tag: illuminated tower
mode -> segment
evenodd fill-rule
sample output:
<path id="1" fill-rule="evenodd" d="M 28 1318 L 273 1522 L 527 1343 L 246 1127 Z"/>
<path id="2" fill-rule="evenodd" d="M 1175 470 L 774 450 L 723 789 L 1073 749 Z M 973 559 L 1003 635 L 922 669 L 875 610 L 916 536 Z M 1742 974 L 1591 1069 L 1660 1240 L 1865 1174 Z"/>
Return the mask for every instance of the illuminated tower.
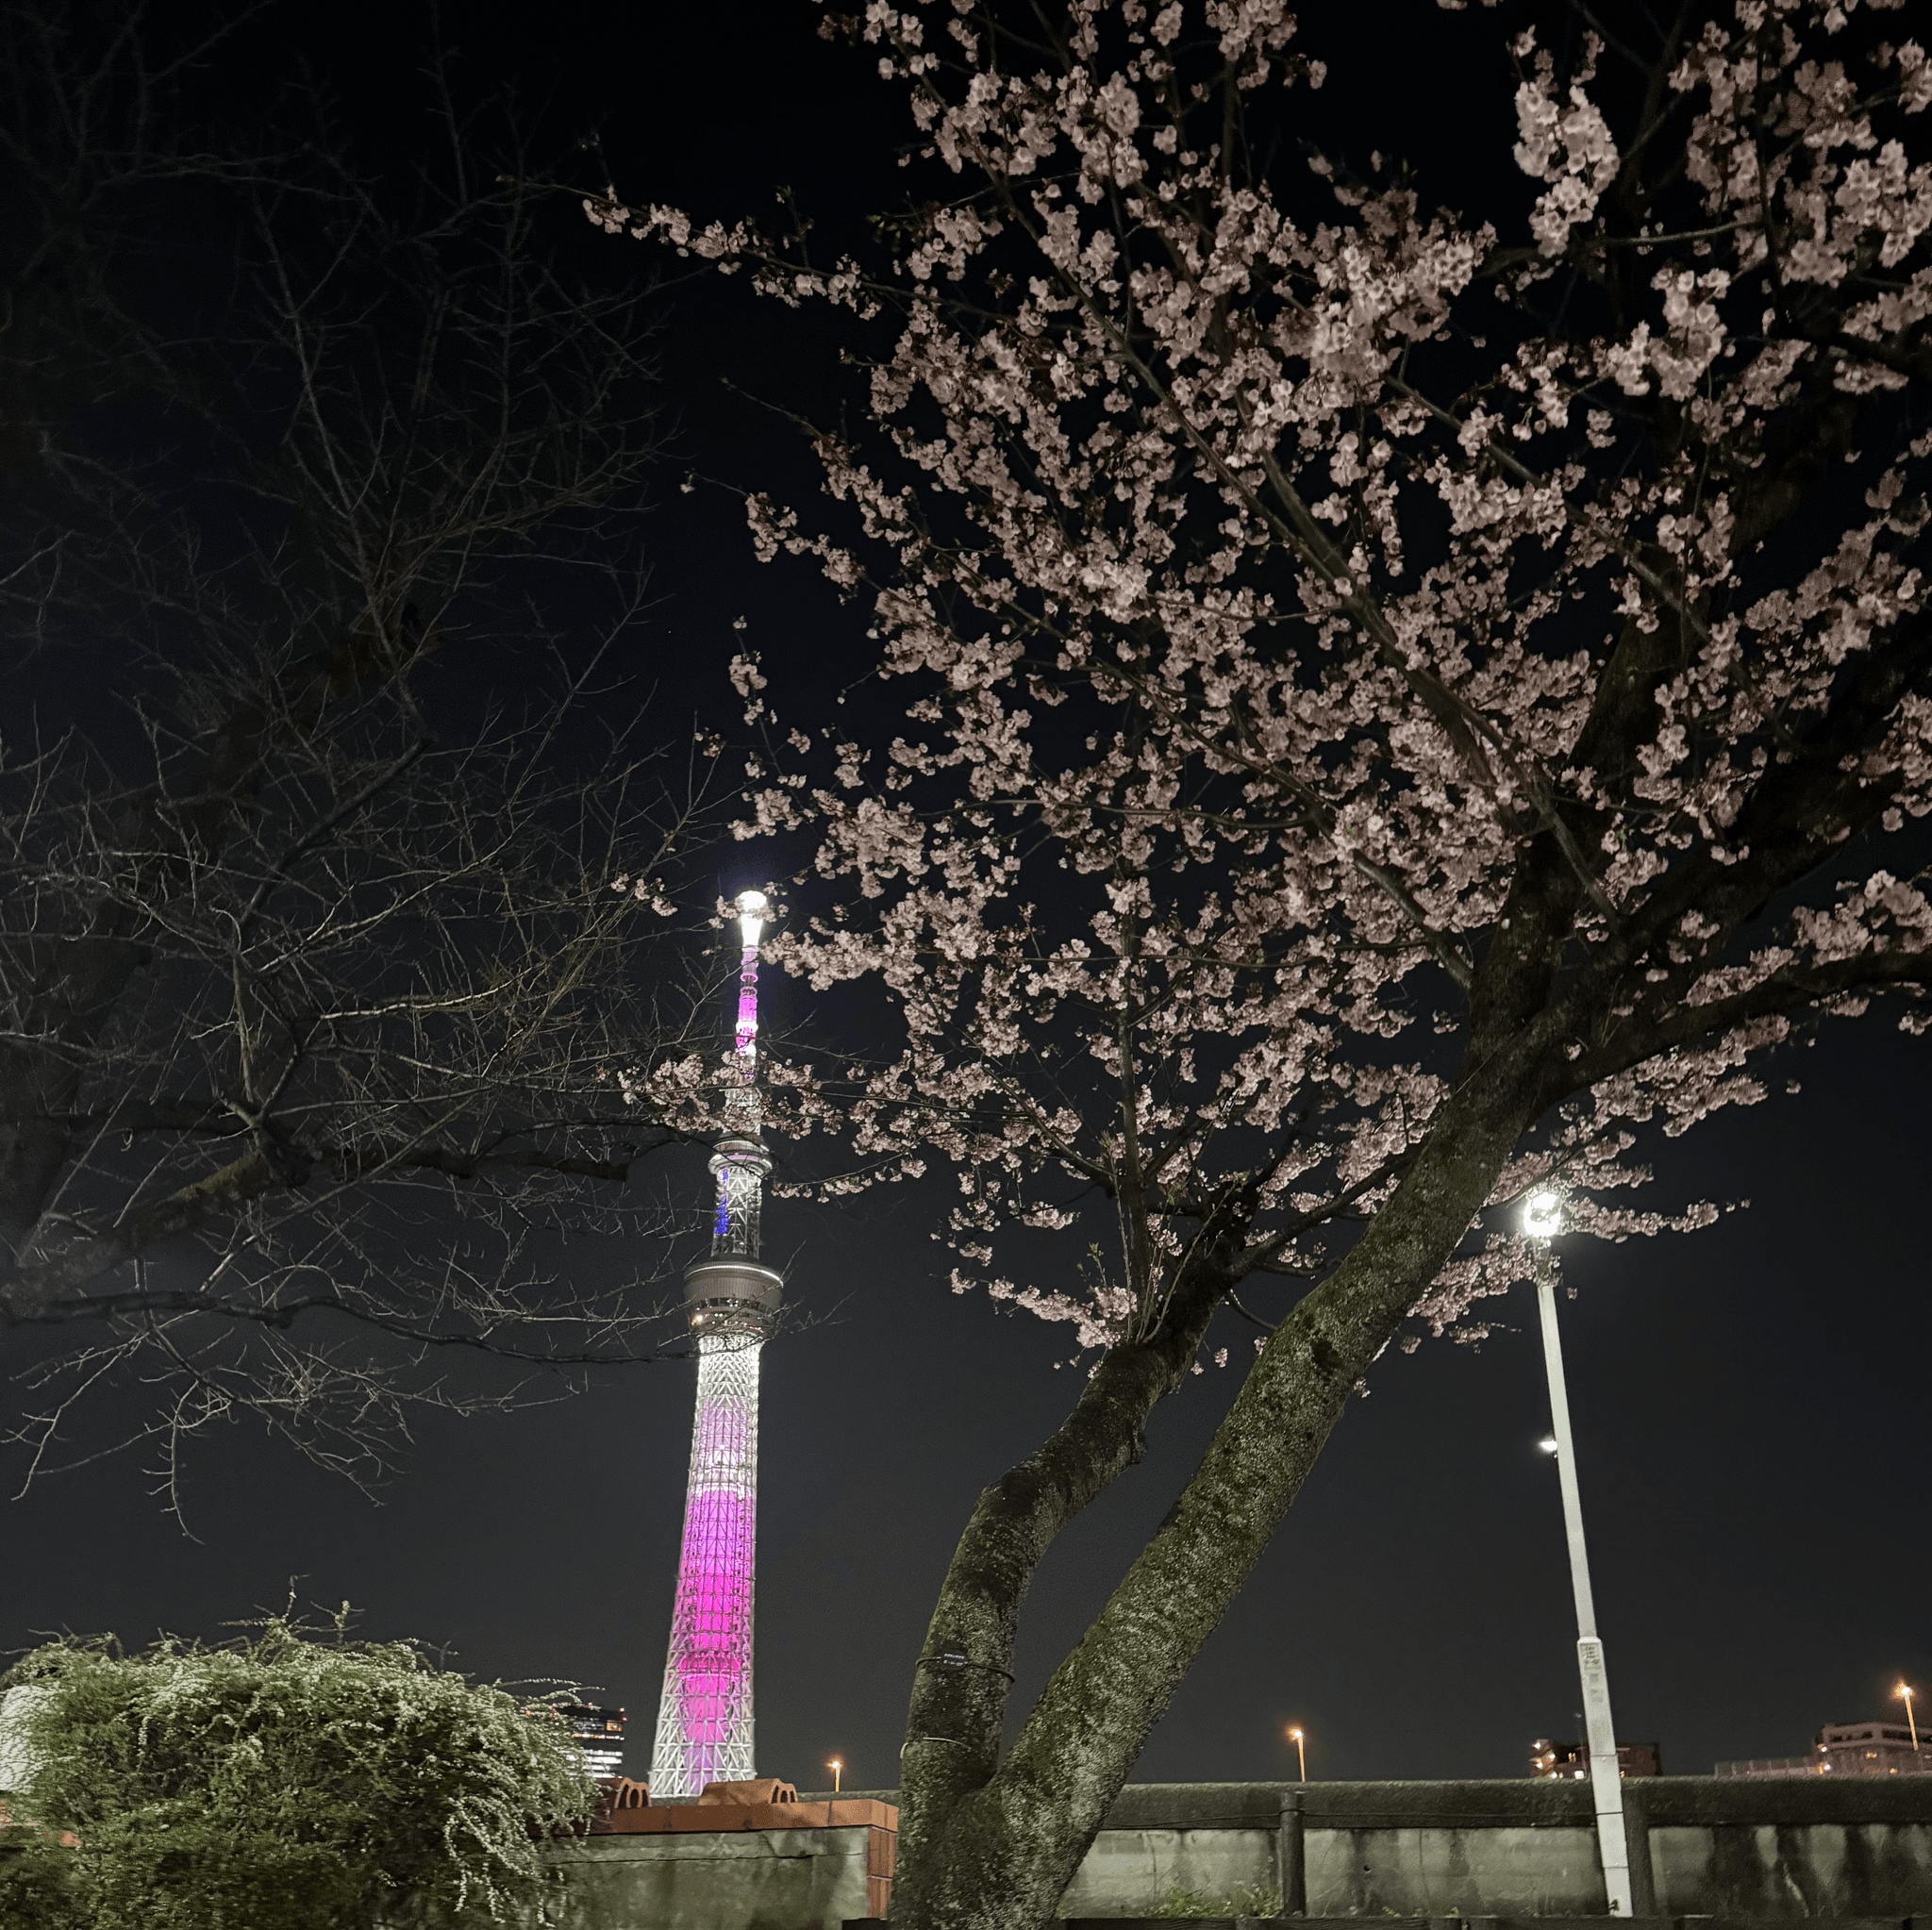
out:
<path id="1" fill-rule="evenodd" d="M 653 1800 L 696 1797 L 708 1782 L 749 1779 L 754 1774 L 753 1647 L 758 1376 L 762 1340 L 782 1294 L 782 1278 L 758 1261 L 762 1185 L 771 1166 L 762 1140 L 756 1056 L 758 945 L 767 904 L 763 894 L 746 890 L 736 901 L 741 935 L 740 993 L 731 1080 L 724 1101 L 725 1132 L 708 1163 L 717 1182 L 710 1255 L 686 1270 L 686 1300 L 699 1361 L 694 1425 L 674 1615 L 650 1774 Z"/>

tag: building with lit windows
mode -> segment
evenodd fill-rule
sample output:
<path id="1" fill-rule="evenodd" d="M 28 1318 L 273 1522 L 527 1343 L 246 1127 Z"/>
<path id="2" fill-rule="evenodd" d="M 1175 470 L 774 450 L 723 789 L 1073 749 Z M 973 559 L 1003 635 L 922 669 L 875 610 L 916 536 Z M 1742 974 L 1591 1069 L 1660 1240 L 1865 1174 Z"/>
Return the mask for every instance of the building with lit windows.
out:
<path id="1" fill-rule="evenodd" d="M 594 1779 L 617 1778 L 623 1772 L 625 1710 L 571 1704 L 560 1710 L 582 1755 L 587 1770 Z"/>
<path id="2" fill-rule="evenodd" d="M 1532 1745 L 1529 1774 L 1540 1779 L 1588 1779 L 1591 1773 L 1588 1743 L 1556 1741 L 1550 1739 L 1538 1739 Z M 1617 1743 L 1617 1754 L 1620 1774 L 1625 1777 L 1654 1777 L 1661 1774 L 1660 1746 L 1655 1742 L 1634 1743 Z"/>
<path id="3" fill-rule="evenodd" d="M 1915 1737 L 1907 1724 L 1874 1720 L 1861 1722 L 1827 1724 L 1821 1728 L 1808 1755 L 1785 1758 L 1745 1759 L 1716 1764 L 1714 1775 L 1726 1778 L 1785 1778 L 1818 1775 L 1864 1776 L 1932 1773 L 1932 1738 Z"/>

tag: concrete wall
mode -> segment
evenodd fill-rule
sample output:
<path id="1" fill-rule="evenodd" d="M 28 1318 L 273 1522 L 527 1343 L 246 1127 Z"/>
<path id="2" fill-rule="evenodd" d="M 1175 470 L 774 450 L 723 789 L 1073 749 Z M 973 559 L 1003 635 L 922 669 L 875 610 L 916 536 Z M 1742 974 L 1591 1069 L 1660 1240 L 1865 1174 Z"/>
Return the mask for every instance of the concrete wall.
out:
<path id="1" fill-rule="evenodd" d="M 1640 1914 L 1833 1918 L 1932 1914 L 1932 1777 L 1743 1783 L 1699 1778 L 1640 1779 L 1626 1783 Z M 1306 1913 L 1311 1916 L 1560 1916 L 1603 1914 L 1606 1908 L 1588 1784 L 1524 1780 L 1504 1782 L 1311 1784 L 1301 1789 L 1300 1849 Z M 1132 1917 L 1158 1906 L 1173 1885 L 1214 1899 L 1246 1886 L 1279 1887 L 1281 1799 L 1294 1785 L 1141 1785 L 1124 1789 L 1064 1900 L 1067 1918 Z"/>
<path id="2" fill-rule="evenodd" d="M 1301 1795 L 1300 1844 L 1306 1913 L 1312 1917 L 1602 1917 L 1606 1909 L 1587 1783 L 1511 1782 L 1140 1785 L 1124 1790 L 1063 1901 L 1068 1920 L 1146 1917 L 1175 1885 L 1210 1900 L 1280 1885 L 1282 1797 Z M 1750 1783 L 1669 1777 L 1626 1782 L 1641 1916 L 1780 1919 L 1932 1918 L 1932 1776 Z M 596 1838 L 565 1847 L 574 1901 L 566 1930 L 832 1930 L 866 1916 L 866 1830 L 820 1829 L 732 1835 Z M 895 1803 L 894 1790 L 848 1792 Z"/>
<path id="3" fill-rule="evenodd" d="M 707 1834 L 598 1836 L 559 1846 L 555 1854 L 567 1872 L 570 1898 L 566 1930 L 838 1930 L 845 1922 L 868 1916 L 868 1828 L 862 1826 Z"/>
<path id="4" fill-rule="evenodd" d="M 1160 1904 L 1173 1885 L 1214 1900 L 1244 1888 L 1282 1888 L 1281 1811 L 1283 1795 L 1300 1793 L 1302 1881 L 1290 1872 L 1287 1901 L 1315 1916 L 1578 1915 L 1602 1913 L 1605 1905 L 1587 1790 L 1526 1780 L 1507 1783 L 1276 1785 L 1141 1785 L 1124 1790 L 1062 1905 L 1068 1919 L 1141 1916 Z"/>

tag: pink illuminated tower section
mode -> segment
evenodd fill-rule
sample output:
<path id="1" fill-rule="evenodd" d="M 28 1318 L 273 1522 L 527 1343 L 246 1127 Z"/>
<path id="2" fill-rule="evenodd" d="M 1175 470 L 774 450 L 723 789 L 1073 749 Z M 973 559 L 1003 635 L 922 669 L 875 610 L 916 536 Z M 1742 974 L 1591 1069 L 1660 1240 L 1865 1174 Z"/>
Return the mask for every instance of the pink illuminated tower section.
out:
<path id="1" fill-rule="evenodd" d="M 781 1277 L 758 1260 L 762 1186 L 771 1165 L 763 1143 L 757 1075 L 757 951 L 768 901 L 749 890 L 736 900 L 741 944 L 740 995 L 730 1085 L 725 1095 L 725 1131 L 709 1162 L 716 1183 L 709 1256 L 686 1270 L 686 1298 L 699 1362 L 695 1418 L 674 1617 L 649 1782 L 654 1800 L 696 1797 L 708 1782 L 750 1779 L 754 1774 L 753 1647 L 758 1380 L 761 1344 L 783 1290 Z"/>

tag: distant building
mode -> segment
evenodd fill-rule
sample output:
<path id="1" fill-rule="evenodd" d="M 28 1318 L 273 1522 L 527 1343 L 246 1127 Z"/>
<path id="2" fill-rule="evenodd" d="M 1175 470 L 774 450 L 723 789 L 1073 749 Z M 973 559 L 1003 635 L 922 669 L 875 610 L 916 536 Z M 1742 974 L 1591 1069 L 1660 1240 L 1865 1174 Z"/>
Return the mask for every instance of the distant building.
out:
<path id="1" fill-rule="evenodd" d="M 52 1685 L 40 1683 L 16 1685 L 0 1695 L 0 1793 L 22 1791 L 39 1768 L 39 1759 L 29 1747 L 25 1731 L 29 1715 L 55 1694 Z"/>
<path id="2" fill-rule="evenodd" d="M 1863 1776 L 1932 1773 L 1932 1738 L 1921 1739 L 1916 1748 L 1909 1726 L 1878 1721 L 1827 1724 L 1819 1730 L 1809 1755 L 1786 1758 L 1748 1759 L 1717 1763 L 1713 1774 L 1726 1778 L 1769 1779 L 1827 1774 Z"/>
<path id="3" fill-rule="evenodd" d="M 568 1722 L 591 1776 L 601 1779 L 621 1776 L 624 1759 L 624 1739 L 626 1717 L 624 1708 L 609 1709 L 579 1705 L 564 1705 L 559 1712 Z"/>
<path id="4" fill-rule="evenodd" d="M 1533 1742 L 1529 1774 L 1538 1779 L 1586 1779 L 1591 1775 L 1588 1744 L 1540 1739 Z M 1655 1742 L 1634 1743 L 1619 1742 L 1616 1747 L 1620 1774 L 1625 1777 L 1655 1777 L 1661 1774 L 1660 1745 Z"/>
<path id="5" fill-rule="evenodd" d="M 527 1705 L 523 1713 L 532 1720 L 565 1722 L 591 1777 L 602 1780 L 621 1777 L 626 1716 L 625 1708 L 610 1709 L 572 1703 L 547 1700 Z"/>

